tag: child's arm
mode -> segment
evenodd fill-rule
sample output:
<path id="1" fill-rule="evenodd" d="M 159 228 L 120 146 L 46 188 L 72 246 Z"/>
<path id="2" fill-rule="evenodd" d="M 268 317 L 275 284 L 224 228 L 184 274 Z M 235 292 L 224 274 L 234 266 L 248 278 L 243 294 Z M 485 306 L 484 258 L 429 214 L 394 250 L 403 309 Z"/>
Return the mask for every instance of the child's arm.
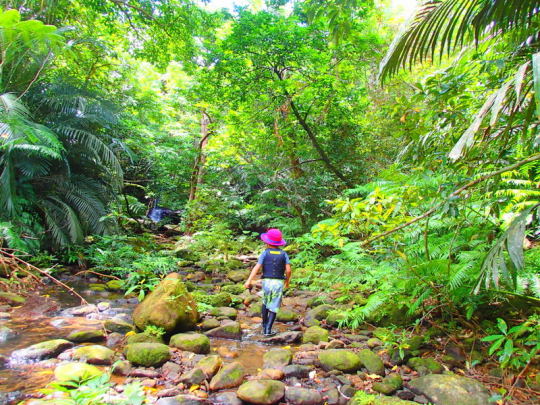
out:
<path id="1" fill-rule="evenodd" d="M 253 278 L 257 275 L 258 271 L 261 269 L 262 265 L 258 263 L 253 267 L 253 268 L 247 280 L 244 285 L 244 288 L 249 289 L 252 283 Z"/>
<path id="2" fill-rule="evenodd" d="M 285 267 L 285 274 L 286 278 L 284 286 L 284 288 L 289 288 L 290 280 L 292 273 L 291 266 L 290 264 L 286 264 Z"/>

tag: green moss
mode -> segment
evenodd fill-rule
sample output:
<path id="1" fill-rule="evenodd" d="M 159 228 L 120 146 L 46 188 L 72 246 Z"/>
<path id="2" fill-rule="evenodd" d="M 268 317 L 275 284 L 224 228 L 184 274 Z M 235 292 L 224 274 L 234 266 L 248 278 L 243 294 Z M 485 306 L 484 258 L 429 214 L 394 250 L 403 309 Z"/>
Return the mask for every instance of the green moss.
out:
<path id="1" fill-rule="evenodd" d="M 201 354 L 205 354 L 209 353 L 210 349 L 210 341 L 208 337 L 204 335 L 196 333 L 184 333 L 180 334 L 172 335 L 169 345 L 177 348 L 181 350 L 188 351 L 194 353 Z"/>
<path id="2" fill-rule="evenodd" d="M 371 350 L 366 349 L 359 351 L 358 355 L 363 365 L 368 371 L 371 374 L 376 374 L 384 376 L 385 372 L 384 369 L 384 365 L 382 361 L 379 356 L 374 353 Z"/>
<path id="3" fill-rule="evenodd" d="M 126 347 L 126 358 L 133 364 L 147 367 L 158 366 L 169 360 L 170 356 L 169 347 L 163 344 L 155 343 L 134 343 L 136 344 L 131 344 Z"/>
<path id="4" fill-rule="evenodd" d="M 407 365 L 419 373 L 428 374 L 428 373 L 439 374 L 444 370 L 443 366 L 432 358 L 424 358 L 414 357 L 408 360 Z"/>
<path id="5" fill-rule="evenodd" d="M 163 344 L 164 343 L 163 338 L 152 335 L 145 333 L 138 333 L 133 335 L 132 335 L 127 338 L 127 344 L 142 343 L 159 343 Z"/>
<path id="6" fill-rule="evenodd" d="M 74 342 L 90 342 L 105 339 L 105 332 L 101 329 L 96 329 L 94 330 L 77 330 L 72 332 L 67 336 L 67 340 Z"/>
<path id="7" fill-rule="evenodd" d="M 357 391 L 353 398 L 350 400 L 349 405 L 417 405 L 417 403 L 409 401 L 402 400 L 398 398 L 392 397 L 383 397 L 375 395 L 368 394 L 363 391 Z"/>
<path id="8" fill-rule="evenodd" d="M 302 339 L 302 343 L 312 343 L 317 344 L 321 342 L 328 342 L 329 338 L 329 334 L 328 331 L 318 326 L 312 326 L 305 331 Z"/>
<path id="9" fill-rule="evenodd" d="M 325 370 L 337 370 L 345 372 L 354 372 L 360 369 L 362 365 L 361 361 L 358 355 L 349 350 L 337 349 L 331 349 L 320 352 L 318 357 L 320 362 L 322 366 Z"/>
<path id="10" fill-rule="evenodd" d="M 242 294 L 245 290 L 245 288 L 240 284 L 234 284 L 230 285 L 226 285 L 221 288 L 221 291 L 235 295 L 237 295 Z"/>
<path id="11" fill-rule="evenodd" d="M 54 372 L 55 379 L 60 382 L 83 381 L 101 375 L 102 373 L 97 367 L 83 363 L 73 362 L 71 363 L 67 363 L 57 366 Z"/>

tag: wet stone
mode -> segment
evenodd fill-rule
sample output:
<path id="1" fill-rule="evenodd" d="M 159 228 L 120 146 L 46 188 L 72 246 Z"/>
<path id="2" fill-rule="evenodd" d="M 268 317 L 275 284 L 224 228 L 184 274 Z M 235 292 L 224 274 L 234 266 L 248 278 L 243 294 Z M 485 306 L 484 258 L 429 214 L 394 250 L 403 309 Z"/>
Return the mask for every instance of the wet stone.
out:
<path id="1" fill-rule="evenodd" d="M 210 397 L 210 401 L 214 404 L 223 405 L 240 405 L 244 404 L 244 402 L 238 398 L 235 392 L 222 392 Z"/>
<path id="2" fill-rule="evenodd" d="M 292 359 L 292 354 L 290 350 L 286 349 L 272 349 L 264 354 L 263 359 L 263 368 L 270 368 L 281 369 L 290 364 Z"/>
<path id="3" fill-rule="evenodd" d="M 106 347 L 98 345 L 92 345 L 80 347 L 74 350 L 72 358 L 75 360 L 84 361 L 90 364 L 103 365 L 111 365 L 114 359 L 115 354 L 112 350 Z"/>
<path id="4" fill-rule="evenodd" d="M 490 393 L 481 383 L 475 380 L 465 377 L 450 375 L 431 374 L 412 380 L 409 384 L 409 388 L 418 395 L 423 395 L 438 405 L 453 405 L 457 404 L 470 405 L 486 405 L 489 401 Z"/>
<path id="5" fill-rule="evenodd" d="M 302 340 L 303 343 L 310 343 L 317 344 L 321 342 L 328 342 L 329 338 L 328 339 L 329 334 L 328 331 L 318 326 L 310 326 L 304 333 Z"/>
<path id="6" fill-rule="evenodd" d="M 286 378 L 292 377 L 301 378 L 308 378 L 309 374 L 313 369 L 313 367 L 301 365 L 293 364 L 285 367 L 283 369 L 284 374 Z"/>
<path id="7" fill-rule="evenodd" d="M 202 358 L 197 364 L 196 367 L 201 369 L 206 375 L 209 378 L 213 377 L 218 371 L 222 367 L 223 363 L 220 357 L 216 355 L 213 355 Z"/>
<path id="8" fill-rule="evenodd" d="M 200 326 L 201 330 L 205 331 L 216 328 L 220 326 L 220 322 L 217 319 L 213 318 L 207 318 L 202 322 Z"/>
<path id="9" fill-rule="evenodd" d="M 182 368 L 177 364 L 169 361 L 164 364 L 161 369 L 162 374 L 165 378 L 169 380 L 178 381 L 180 377 L 182 370 Z"/>
<path id="10" fill-rule="evenodd" d="M 284 378 L 284 373 L 282 370 L 273 368 L 266 368 L 262 370 L 261 370 L 259 374 L 257 375 L 257 379 L 259 379 L 280 380 Z"/>
<path id="11" fill-rule="evenodd" d="M 138 369 L 133 369 L 129 374 L 130 377 L 145 378 L 152 379 L 159 378 L 160 374 L 157 370 L 144 368 L 136 368 Z"/>
<path id="12" fill-rule="evenodd" d="M 115 375 L 124 376 L 128 376 L 131 372 L 132 371 L 131 364 L 126 360 L 115 362 L 112 368 L 112 373 Z"/>
<path id="13" fill-rule="evenodd" d="M 208 336 L 216 338 L 237 339 L 241 339 L 242 333 L 240 325 L 238 322 L 232 322 L 214 329 L 212 329 L 204 333 Z"/>
<path id="14" fill-rule="evenodd" d="M 322 405 L 324 402 L 322 395 L 318 391 L 310 389 L 301 388 L 293 387 L 287 387 L 285 394 L 285 398 L 288 404 L 293 405 Z"/>
<path id="15" fill-rule="evenodd" d="M 228 307 L 216 307 L 218 308 L 213 308 L 210 312 L 211 316 L 230 318 L 228 319 L 233 319 L 233 320 L 237 318 L 238 313 L 236 309 Z"/>
<path id="16" fill-rule="evenodd" d="M 358 355 L 351 351 L 342 349 L 331 349 L 320 352 L 318 357 L 323 369 L 328 370 L 338 370 L 344 372 L 354 372 L 360 369 L 362 365 L 362 363 Z"/>
<path id="17" fill-rule="evenodd" d="M 237 392 L 237 396 L 241 399 L 249 403 L 260 405 L 270 405 L 279 403 L 285 394 L 285 385 L 279 381 L 271 380 L 255 380 L 249 381 L 241 385 Z"/>
<path id="18" fill-rule="evenodd" d="M 118 318 L 109 319 L 105 321 L 104 326 L 107 331 L 111 332 L 115 332 L 123 334 L 125 334 L 129 332 L 134 330 L 134 328 L 133 324 L 131 324 L 117 317 Z"/>
<path id="19" fill-rule="evenodd" d="M 117 332 L 111 332 L 107 337 L 106 342 L 106 346 L 110 348 L 113 348 L 117 346 L 122 343 L 124 339 L 123 335 Z"/>
<path id="20" fill-rule="evenodd" d="M 244 368 L 239 362 L 234 362 L 223 367 L 212 379 L 209 386 L 211 390 L 218 390 L 228 388 L 233 388 L 239 386 L 243 381 L 246 373 Z"/>
<path id="21" fill-rule="evenodd" d="M 105 332 L 101 329 L 93 329 L 89 330 L 76 330 L 72 332 L 68 335 L 66 339 L 76 343 L 89 342 L 93 342 L 101 340 L 105 338 Z"/>
<path id="22" fill-rule="evenodd" d="M 179 388 L 175 387 L 171 387 L 173 388 L 169 388 L 158 391 L 156 395 L 157 395 L 158 398 L 162 398 L 173 397 L 181 394 L 182 392 Z"/>
<path id="23" fill-rule="evenodd" d="M 41 360 L 54 357 L 73 346 L 73 343 L 63 339 L 54 339 L 56 340 L 51 340 L 32 345 L 26 348 L 14 351 L 11 356 L 13 359 L 20 360 Z"/>
<path id="24" fill-rule="evenodd" d="M 17 334 L 12 330 L 9 328 L 5 326 L 0 326 L 0 344 L 2 344 L 16 337 Z"/>
<path id="25" fill-rule="evenodd" d="M 200 369 L 199 368 L 195 368 L 187 372 L 180 377 L 180 382 L 191 385 L 200 384 L 204 381 L 206 380 L 206 376 L 204 372 Z"/>
<path id="26" fill-rule="evenodd" d="M 280 333 L 274 336 L 260 339 L 263 342 L 269 344 L 289 344 L 296 343 L 300 341 L 302 337 L 302 333 L 297 331 L 290 331 L 286 332 Z"/>

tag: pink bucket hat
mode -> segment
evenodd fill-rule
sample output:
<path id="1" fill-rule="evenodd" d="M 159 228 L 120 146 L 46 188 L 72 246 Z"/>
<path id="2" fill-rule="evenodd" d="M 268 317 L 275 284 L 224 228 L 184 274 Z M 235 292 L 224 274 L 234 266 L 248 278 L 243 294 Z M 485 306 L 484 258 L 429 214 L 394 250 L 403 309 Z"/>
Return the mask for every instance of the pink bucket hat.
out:
<path id="1" fill-rule="evenodd" d="M 270 229 L 265 233 L 261 234 L 261 240 L 266 243 L 270 245 L 277 246 L 282 246 L 286 245 L 287 242 L 283 239 L 281 231 L 278 229 Z"/>

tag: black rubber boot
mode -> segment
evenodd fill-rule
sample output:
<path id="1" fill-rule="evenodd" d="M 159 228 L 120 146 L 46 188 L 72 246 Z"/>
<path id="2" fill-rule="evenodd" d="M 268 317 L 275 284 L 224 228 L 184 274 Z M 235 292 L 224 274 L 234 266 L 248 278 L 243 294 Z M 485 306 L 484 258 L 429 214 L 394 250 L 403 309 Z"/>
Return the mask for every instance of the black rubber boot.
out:
<path id="1" fill-rule="evenodd" d="M 263 333 L 265 331 L 267 322 L 268 322 L 268 312 L 269 312 L 266 306 L 263 304 L 261 308 L 262 326 Z"/>
<path id="2" fill-rule="evenodd" d="M 272 327 L 276 317 L 276 313 L 269 310 L 268 311 L 268 319 L 264 329 L 264 335 L 267 336 L 271 336 L 275 335 L 275 332 L 272 331 Z"/>

